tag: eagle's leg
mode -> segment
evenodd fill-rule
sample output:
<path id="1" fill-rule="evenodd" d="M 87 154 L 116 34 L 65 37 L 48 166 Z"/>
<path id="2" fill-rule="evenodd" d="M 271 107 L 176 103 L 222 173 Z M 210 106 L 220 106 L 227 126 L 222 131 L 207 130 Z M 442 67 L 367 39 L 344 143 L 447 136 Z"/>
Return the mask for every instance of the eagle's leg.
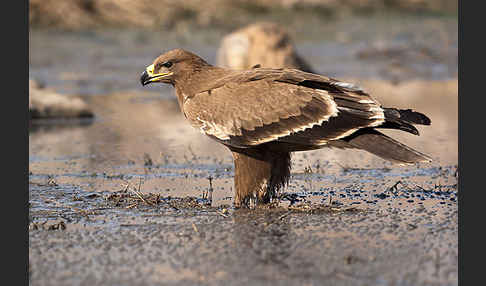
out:
<path id="1" fill-rule="evenodd" d="M 250 206 L 250 200 L 255 199 L 255 204 L 266 204 L 271 202 L 271 199 L 275 198 L 280 188 L 287 184 L 290 176 L 290 153 L 286 152 L 277 152 L 271 151 L 265 148 L 258 149 L 232 150 L 235 168 L 234 182 L 235 188 L 235 198 L 234 203 L 236 207 Z"/>

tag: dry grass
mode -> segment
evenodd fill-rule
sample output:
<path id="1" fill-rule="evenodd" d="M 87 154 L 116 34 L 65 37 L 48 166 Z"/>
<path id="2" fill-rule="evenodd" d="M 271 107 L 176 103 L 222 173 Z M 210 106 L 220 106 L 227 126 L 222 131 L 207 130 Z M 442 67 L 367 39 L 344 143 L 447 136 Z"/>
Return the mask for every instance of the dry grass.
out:
<path id="1" fill-rule="evenodd" d="M 105 197 L 105 200 L 110 202 L 117 207 L 123 207 L 128 209 L 132 208 L 153 207 L 168 207 L 178 211 L 182 209 L 215 209 L 221 216 L 228 217 L 223 213 L 218 211 L 218 209 L 211 207 L 210 203 L 207 203 L 207 200 L 202 200 L 195 197 L 174 198 L 170 196 L 164 197 L 159 193 L 145 193 L 141 191 L 142 179 L 140 179 L 137 187 L 133 186 L 127 181 L 122 190 L 112 193 Z"/>
<path id="2" fill-rule="evenodd" d="M 300 203 L 287 207 L 290 211 L 300 213 L 308 213 L 312 214 L 321 213 L 352 213 L 363 212 L 364 210 L 353 207 L 343 207 L 343 208 L 330 205 L 331 204 L 322 204 L 307 202 Z"/>

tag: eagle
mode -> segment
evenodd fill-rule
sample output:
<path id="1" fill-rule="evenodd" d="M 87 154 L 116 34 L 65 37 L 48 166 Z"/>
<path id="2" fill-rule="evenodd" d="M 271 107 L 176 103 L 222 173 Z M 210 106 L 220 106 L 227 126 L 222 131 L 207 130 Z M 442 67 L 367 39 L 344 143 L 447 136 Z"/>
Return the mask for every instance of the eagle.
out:
<path id="1" fill-rule="evenodd" d="M 394 163 L 407 164 L 432 161 L 430 157 L 407 146 L 378 131 L 380 129 L 394 129 L 420 135 L 414 124 L 430 125 L 431 121 L 426 115 L 412 110 L 385 107 L 358 86 L 321 75 L 290 68 L 266 68 L 257 66 L 246 70 L 235 70 L 214 66 L 192 52 L 181 49 L 173 49 L 159 56 L 142 72 L 140 80 L 142 85 L 158 82 L 173 85 L 181 111 L 192 126 L 229 149 L 234 159 L 234 206 L 238 208 L 258 204 L 269 204 L 278 194 L 279 190 L 289 184 L 291 165 L 291 153 L 329 147 L 361 149 Z"/>

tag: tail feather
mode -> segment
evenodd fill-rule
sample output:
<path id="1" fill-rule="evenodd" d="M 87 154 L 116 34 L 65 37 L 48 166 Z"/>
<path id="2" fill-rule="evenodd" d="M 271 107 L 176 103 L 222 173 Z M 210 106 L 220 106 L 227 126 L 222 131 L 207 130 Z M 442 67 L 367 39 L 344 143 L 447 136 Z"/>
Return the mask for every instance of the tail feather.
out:
<path id="1" fill-rule="evenodd" d="M 358 132 L 353 136 L 346 139 L 347 143 L 353 147 L 365 150 L 386 160 L 402 164 L 411 164 L 419 162 L 431 162 L 432 160 L 430 157 L 411 148 L 397 141 L 374 129 L 370 129 L 365 132 Z"/>
<path id="2" fill-rule="evenodd" d="M 397 129 L 402 130 L 419 136 L 418 130 L 411 124 L 430 125 L 432 121 L 425 115 L 421 113 L 408 109 L 384 108 L 385 119 L 385 123 L 376 128 L 384 128 Z"/>
<path id="3" fill-rule="evenodd" d="M 391 118 L 389 119 L 395 118 L 401 120 L 399 121 L 403 121 L 414 124 L 426 125 L 430 125 L 431 124 L 431 120 L 425 115 L 421 113 L 408 109 L 385 108 L 384 108 L 385 116 L 386 119 Z"/>

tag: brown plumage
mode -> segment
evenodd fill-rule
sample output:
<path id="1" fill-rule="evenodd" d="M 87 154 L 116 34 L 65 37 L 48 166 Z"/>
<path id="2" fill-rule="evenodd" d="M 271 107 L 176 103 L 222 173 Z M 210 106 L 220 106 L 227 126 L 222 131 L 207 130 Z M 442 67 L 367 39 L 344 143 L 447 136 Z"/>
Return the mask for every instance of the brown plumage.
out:
<path id="1" fill-rule="evenodd" d="M 403 164 L 432 161 L 429 157 L 404 145 L 377 131 L 378 127 L 402 130 L 418 135 L 418 131 L 412 124 L 430 125 L 430 120 L 427 116 L 409 109 L 384 108 L 371 96 L 356 86 L 317 74 L 308 73 L 295 69 L 281 69 L 255 68 L 241 71 L 231 70 L 213 66 L 194 54 L 181 49 L 176 49 L 159 56 L 142 74 L 140 82 L 144 85 L 154 82 L 163 82 L 174 86 L 181 110 L 192 126 L 231 149 L 235 165 L 235 207 L 247 205 L 252 198 L 259 203 L 267 203 L 275 196 L 279 189 L 287 184 L 290 176 L 290 152 L 312 150 L 325 147 L 354 148 L 363 149 L 384 159 Z"/>

